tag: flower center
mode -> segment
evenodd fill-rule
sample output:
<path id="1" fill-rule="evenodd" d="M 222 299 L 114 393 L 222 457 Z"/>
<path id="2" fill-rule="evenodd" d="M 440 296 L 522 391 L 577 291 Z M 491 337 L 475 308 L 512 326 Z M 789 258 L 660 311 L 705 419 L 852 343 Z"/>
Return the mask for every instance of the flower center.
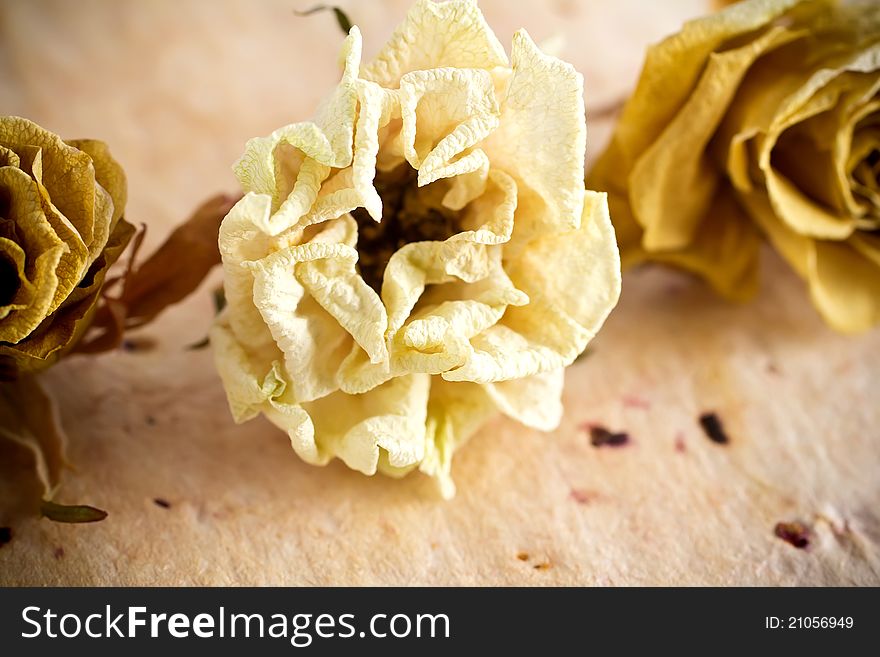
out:
<path id="1" fill-rule="evenodd" d="M 392 255 L 406 244 L 424 241 L 442 241 L 460 232 L 458 213 L 443 206 L 442 199 L 446 190 L 446 181 L 438 181 L 420 188 L 417 184 L 417 171 L 407 164 L 403 164 L 390 171 L 377 173 L 374 184 L 383 204 L 381 223 L 375 222 L 363 207 L 350 212 L 358 226 L 358 269 L 364 281 L 379 293 L 381 289 L 385 269 Z"/>
<path id="2" fill-rule="evenodd" d="M 0 307 L 9 305 L 13 302 L 20 287 L 21 283 L 16 266 L 5 253 L 0 252 Z"/>
<path id="3" fill-rule="evenodd" d="M 868 209 L 867 215 L 859 218 L 858 227 L 862 230 L 874 232 L 880 231 L 880 204 L 877 203 L 880 196 L 880 150 L 873 148 L 851 172 L 851 178 L 855 185 L 854 190 L 855 196 L 863 201 Z"/>
<path id="4" fill-rule="evenodd" d="M 6 253 L 5 248 L 0 248 L 0 306 L 5 306 L 12 303 L 21 285 L 21 281 L 19 277 L 17 268 L 11 256 Z M 0 237 L 15 243 L 19 243 L 17 232 L 14 222 L 7 218 L 10 209 L 8 193 L 4 190 L 0 190 Z"/>

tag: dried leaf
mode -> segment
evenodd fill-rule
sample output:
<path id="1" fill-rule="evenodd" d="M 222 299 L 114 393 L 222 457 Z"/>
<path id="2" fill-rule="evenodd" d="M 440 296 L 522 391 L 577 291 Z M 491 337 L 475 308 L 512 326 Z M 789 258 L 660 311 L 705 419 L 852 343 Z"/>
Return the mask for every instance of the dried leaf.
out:
<path id="1" fill-rule="evenodd" d="M 238 198 L 220 194 L 211 198 L 196 209 L 192 216 L 172 232 L 168 238 L 149 258 L 139 265 L 134 264 L 134 258 L 143 240 L 143 231 L 137 236 L 128 272 L 112 283 L 123 285 L 119 296 L 106 296 L 92 324 L 93 333 L 78 345 L 77 351 L 81 353 L 93 353 L 117 347 L 121 343 L 124 331 L 142 326 L 151 321 L 167 307 L 182 300 L 198 287 L 212 268 L 221 262 L 217 242 L 219 224 Z"/>
<path id="2" fill-rule="evenodd" d="M 56 404 L 51 396 L 33 375 L 22 375 L 14 382 L 0 383 L 0 436 L 24 446 L 33 453 L 36 466 L 36 474 L 42 485 L 44 497 L 51 495 L 58 484 L 61 471 L 65 463 L 64 456 L 66 438 L 61 425 Z"/>
<path id="3" fill-rule="evenodd" d="M 41 504 L 40 510 L 43 517 L 56 522 L 65 523 L 88 523 L 102 521 L 108 516 L 107 512 L 91 506 L 85 505 L 63 505 L 45 500 Z"/>
<path id="4" fill-rule="evenodd" d="M 206 336 L 196 342 L 187 345 L 186 350 L 195 351 L 202 350 L 210 345 L 210 338 L 207 334 Z"/>
<path id="5" fill-rule="evenodd" d="M 226 306 L 226 302 L 225 291 L 222 286 L 215 288 L 212 292 L 212 299 L 215 313 L 215 317 L 220 314 Z"/>
<path id="6" fill-rule="evenodd" d="M 220 222 L 239 198 L 226 195 L 217 195 L 202 204 L 186 222 L 173 231 L 169 237 L 146 261 L 139 265 L 126 281 L 125 289 L 120 300 L 126 307 L 126 328 L 134 328 L 149 322 L 168 306 L 182 300 L 198 286 L 210 270 L 221 261 L 217 243 L 217 238 Z"/>
<path id="7" fill-rule="evenodd" d="M 106 512 L 87 506 L 76 505 L 66 506 L 50 501 L 58 487 L 62 470 L 66 464 L 64 453 L 67 440 L 60 421 L 58 409 L 50 393 L 43 387 L 35 376 L 25 375 L 12 382 L 0 383 L 0 437 L 25 448 L 33 455 L 35 479 L 39 482 L 39 487 L 34 489 L 15 472 L 14 490 L 10 491 L 0 510 L 5 513 L 26 512 L 32 514 L 37 507 L 43 516 L 58 522 L 94 522 L 104 519 Z M 22 508 L 10 508 L 10 504 Z M 28 499 L 33 494 L 36 499 Z"/>

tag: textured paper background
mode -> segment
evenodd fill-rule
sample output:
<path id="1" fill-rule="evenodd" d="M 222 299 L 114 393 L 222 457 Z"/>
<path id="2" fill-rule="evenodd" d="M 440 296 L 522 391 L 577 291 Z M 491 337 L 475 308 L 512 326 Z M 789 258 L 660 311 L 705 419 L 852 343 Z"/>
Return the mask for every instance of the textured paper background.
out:
<path id="1" fill-rule="evenodd" d="M 237 428 L 231 423 L 209 353 L 183 350 L 204 335 L 211 317 L 209 284 L 137 337 L 156 341 L 156 349 L 66 361 L 46 378 L 60 400 L 76 470 L 67 472 L 59 501 L 92 503 L 111 512 L 106 522 L 81 527 L 4 517 L 14 536 L 0 551 L 1 584 L 880 584 L 880 330 L 854 339 L 835 335 L 815 315 L 801 283 L 767 252 L 761 298 L 745 308 L 725 304 L 689 277 L 651 267 L 626 275 L 622 300 L 587 357 L 568 370 L 564 424 L 552 435 L 531 431 L 498 417 L 455 457 L 458 497 L 442 503 L 429 481 L 415 474 L 402 481 L 363 477 L 338 464 L 316 469 L 297 461 L 284 435 L 262 419 Z M 135 2 L 15 2 L 0 5 L 0 84 L 3 112 L 24 115 L 65 136 L 104 138 L 129 173 L 129 220 L 150 223 L 149 249 L 204 197 L 236 187 L 230 169 L 246 139 L 308 116 L 337 79 L 336 52 L 342 38 L 330 15 L 296 18 L 291 9 L 310 6 L 300 2 Z M 523 24 L 538 42 L 558 34 L 568 39 L 563 54 L 586 75 L 590 157 L 601 149 L 611 124 L 600 112 L 632 88 L 644 47 L 704 8 L 701 2 L 569 1 L 512 3 L 497 1 L 480 3 L 503 43 Z M 341 2 L 365 34 L 367 58 L 377 50 L 403 15 L 407 1 Z M 631 433 L 629 446 L 593 448 L 582 425 L 592 422 Z M 809 549 L 798 550 L 773 535 L 776 522 L 804 522 L 812 532 Z M 706 409 L 718 412 L 732 441 L 724 447 L 707 440 L 696 419 Z M 22 456 L 1 448 L 0 477 Z"/>

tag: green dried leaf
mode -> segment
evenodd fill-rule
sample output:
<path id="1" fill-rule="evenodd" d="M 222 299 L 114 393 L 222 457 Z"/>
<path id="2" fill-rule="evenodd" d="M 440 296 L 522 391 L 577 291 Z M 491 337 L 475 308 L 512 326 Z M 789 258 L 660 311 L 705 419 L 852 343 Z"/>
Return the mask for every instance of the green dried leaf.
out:
<path id="1" fill-rule="evenodd" d="M 66 523 L 86 523 L 102 521 L 108 516 L 107 512 L 91 506 L 85 505 L 62 505 L 47 500 L 43 500 L 40 508 L 42 516 L 52 521 Z"/>
<path id="2" fill-rule="evenodd" d="M 226 306 L 227 303 L 225 295 L 225 291 L 223 287 L 219 287 L 214 290 L 212 294 L 215 310 L 215 315 L 219 315 Z"/>
<path id="3" fill-rule="evenodd" d="M 206 335 L 205 337 L 194 343 L 192 343 L 186 347 L 186 350 L 192 351 L 196 351 L 201 350 L 209 346 L 210 342 L 209 336 Z"/>

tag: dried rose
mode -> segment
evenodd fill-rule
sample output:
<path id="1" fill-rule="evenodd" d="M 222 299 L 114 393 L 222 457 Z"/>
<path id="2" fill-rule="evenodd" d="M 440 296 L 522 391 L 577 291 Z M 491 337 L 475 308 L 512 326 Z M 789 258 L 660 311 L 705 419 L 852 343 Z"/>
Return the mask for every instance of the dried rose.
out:
<path id="1" fill-rule="evenodd" d="M 514 35 L 511 63 L 473 1 L 436 2 L 419 1 L 372 64 L 360 70 L 361 35 L 354 27 L 343 46 L 343 79 L 313 120 L 281 128 L 268 137 L 251 140 L 235 170 L 247 193 L 223 221 L 220 237 L 228 305 L 212 331 L 211 342 L 235 420 L 244 421 L 261 413 L 289 433 L 295 451 L 308 463 L 323 464 L 337 456 L 357 471 L 400 476 L 416 467 L 438 479 L 446 496 L 454 491 L 449 474 L 452 452 L 497 409 L 529 426 L 548 431 L 560 422 L 563 370 L 582 352 L 615 304 L 619 293 L 619 257 L 604 195 L 584 190 L 585 125 L 582 78 L 570 65 L 541 53 L 523 30 Z"/>
<path id="2" fill-rule="evenodd" d="M 675 264 L 704 276 L 720 293 L 735 299 L 746 299 L 756 290 L 760 231 L 764 232 L 779 252 L 808 283 L 813 302 L 829 325 L 841 331 L 862 331 L 880 322 L 880 47 L 880 6 L 875 2 L 839 4 L 833 1 L 753 0 L 687 24 L 682 31 L 649 50 L 638 86 L 625 108 L 610 145 L 587 180 L 589 184 L 607 191 L 625 264 L 647 259 Z"/>
<path id="3" fill-rule="evenodd" d="M 43 370 L 74 345 L 88 326 L 108 271 L 131 239 L 135 229 L 123 217 L 126 194 L 125 175 L 102 142 L 91 140 L 65 140 L 24 118 L 0 116 L 0 306 L 0 368 L 3 380 L 14 380 L 18 375 Z"/>
<path id="4" fill-rule="evenodd" d="M 220 258 L 216 243 L 217 226 L 235 199 L 219 196 L 202 205 L 188 222 L 180 226 L 158 250 L 139 267 L 108 280 L 108 271 L 129 243 L 136 230 L 122 217 L 126 198 L 126 176 L 102 142 L 91 140 L 65 141 L 27 119 L 0 116 L 0 437 L 30 450 L 41 498 L 54 496 L 63 470 L 65 438 L 59 414 L 51 395 L 41 387 L 37 374 L 71 351 L 94 353 L 114 348 L 120 343 L 124 330 L 147 323 L 169 305 L 187 296 Z M 45 499 L 40 503 L 32 486 L 20 485 L 21 468 L 12 463 L 16 481 L 6 489 L 0 513 L 23 506 L 58 521 L 81 522 L 102 519 L 102 512 L 83 506 L 66 507 Z M 122 288 L 115 297 L 107 293 L 115 288 Z"/>

